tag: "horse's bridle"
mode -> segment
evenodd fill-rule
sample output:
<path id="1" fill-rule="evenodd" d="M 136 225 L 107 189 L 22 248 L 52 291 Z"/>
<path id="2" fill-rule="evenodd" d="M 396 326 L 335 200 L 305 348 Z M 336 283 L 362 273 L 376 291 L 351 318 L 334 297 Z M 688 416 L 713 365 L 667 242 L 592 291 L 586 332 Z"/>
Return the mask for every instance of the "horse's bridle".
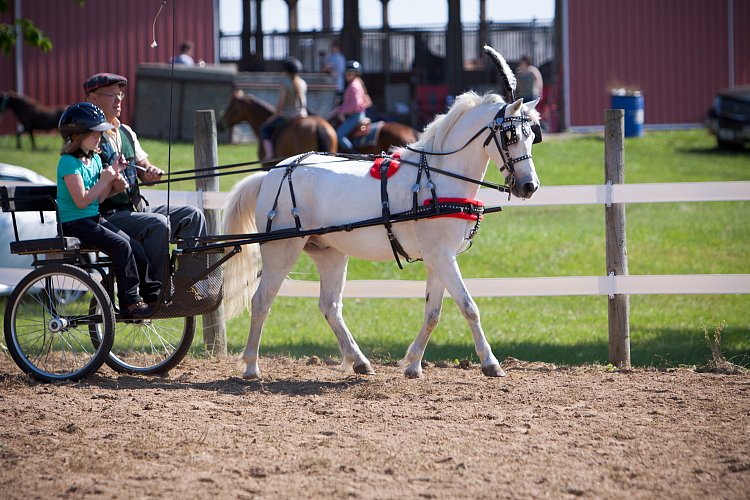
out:
<path id="1" fill-rule="evenodd" d="M 541 128 L 539 124 L 528 125 L 531 119 L 524 113 L 517 117 L 515 116 L 505 117 L 504 112 L 508 105 L 507 104 L 499 110 L 493 121 L 486 127 L 491 131 L 484 143 L 485 149 L 492 140 L 501 154 L 504 164 L 499 168 L 500 172 L 507 169 L 510 175 L 515 174 L 513 164 L 532 158 L 532 154 L 527 154 L 514 158 L 510 155 L 509 146 L 518 143 L 519 139 L 514 122 L 520 122 L 524 136 L 529 137 L 533 132 L 534 136 L 533 145 L 542 142 Z M 502 130 L 501 141 L 497 139 L 498 132 Z M 508 121 L 508 126 L 502 125 Z"/>
<path id="2" fill-rule="evenodd" d="M 441 152 L 427 151 L 415 149 L 407 145 L 405 149 L 419 153 L 423 159 L 425 155 L 447 156 L 460 152 L 481 135 L 486 130 L 490 131 L 482 146 L 486 148 L 493 140 L 503 161 L 503 165 L 499 167 L 500 171 L 508 170 L 508 193 L 512 189 L 515 183 L 515 175 L 514 164 L 532 159 L 532 154 L 526 154 L 515 158 L 510 155 L 509 146 L 517 143 L 519 139 L 515 123 L 520 121 L 523 134 L 527 137 L 534 133 L 533 145 L 542 142 L 542 133 L 540 124 L 529 124 L 531 118 L 523 112 L 519 117 L 514 116 L 504 117 L 505 112 L 509 104 L 504 104 L 489 124 L 477 131 L 464 145 L 457 149 L 449 152 Z M 454 177 L 474 181 L 457 174 L 448 174 Z M 424 160 L 420 160 L 420 164 L 424 164 Z M 500 133 L 500 140 L 498 140 L 498 133 Z M 510 124 L 504 127 L 505 122 Z M 440 173 L 449 173 L 444 171 Z"/>

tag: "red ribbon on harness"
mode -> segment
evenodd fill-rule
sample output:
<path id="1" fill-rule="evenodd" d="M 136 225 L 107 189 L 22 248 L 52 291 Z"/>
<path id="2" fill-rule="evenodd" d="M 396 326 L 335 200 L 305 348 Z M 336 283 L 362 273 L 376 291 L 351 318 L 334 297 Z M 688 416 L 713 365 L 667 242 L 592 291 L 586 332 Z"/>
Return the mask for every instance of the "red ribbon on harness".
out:
<path id="1" fill-rule="evenodd" d="M 468 204 L 478 207 L 484 207 L 484 203 L 480 200 L 463 198 L 442 198 L 438 197 L 438 203 L 450 203 L 463 205 Z M 475 221 L 482 220 L 483 215 L 462 212 L 453 213 L 435 216 L 429 218 L 442 217 L 447 217 L 463 219 Z M 430 197 L 424 201 L 423 205 L 430 205 L 434 202 Z"/>
<path id="2" fill-rule="evenodd" d="M 389 178 L 399 169 L 400 165 L 399 161 L 400 157 L 400 153 L 395 151 L 391 156 L 387 157 L 380 157 L 375 159 L 374 162 L 369 171 L 371 176 L 376 179 L 381 179 L 381 173 L 380 171 L 382 162 L 387 159 L 390 160 L 388 166 L 386 177 Z"/>

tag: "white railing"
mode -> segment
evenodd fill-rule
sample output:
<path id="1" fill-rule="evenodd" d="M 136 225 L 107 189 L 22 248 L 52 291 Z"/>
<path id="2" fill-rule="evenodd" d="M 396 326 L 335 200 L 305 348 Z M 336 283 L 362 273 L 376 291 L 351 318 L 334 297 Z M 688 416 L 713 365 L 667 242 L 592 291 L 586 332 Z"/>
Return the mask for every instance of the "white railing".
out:
<path id="1" fill-rule="evenodd" d="M 469 278 L 465 280 L 470 292 L 476 297 L 594 295 L 634 294 L 750 294 L 750 274 L 708 275 L 649 275 L 512 278 Z M 732 182 L 703 182 L 606 185 L 544 186 L 529 200 L 507 199 L 506 195 L 490 189 L 480 189 L 478 197 L 487 205 L 514 206 L 584 205 L 591 204 L 732 201 L 750 201 L 750 181 Z M 403 280 L 351 280 L 346 283 L 344 297 L 373 298 L 424 298 L 424 282 Z M 188 204 L 209 209 L 220 209 L 223 205 L 227 193 L 207 192 L 171 192 L 170 204 Z M 286 279 L 279 294 L 285 296 L 318 297 L 318 282 Z M 147 191 L 150 202 L 156 204 L 166 203 L 166 191 Z"/>
<path id="2" fill-rule="evenodd" d="M 750 294 L 750 274 L 700 274 L 695 275 L 646 275 L 509 278 L 466 278 L 466 285 L 475 297 L 544 296 L 638 294 Z M 732 201 L 750 201 L 750 181 L 704 182 L 602 185 L 542 186 L 532 199 L 523 201 L 515 198 L 508 200 L 506 195 L 490 189 L 480 189 L 478 197 L 488 205 L 515 206 L 587 205 L 591 204 Z M 424 282 L 405 280 L 351 280 L 346 283 L 344 297 L 371 298 L 424 298 Z M 223 192 L 202 192 L 172 191 L 169 197 L 170 205 L 192 205 L 207 209 L 221 209 L 228 194 Z M 314 281 L 286 279 L 279 295 L 294 297 L 317 297 L 319 283 Z M 0 268 L 0 283 L 13 286 L 29 269 Z M 167 192 L 163 190 L 143 190 L 150 202 L 157 205 L 167 203 Z"/>

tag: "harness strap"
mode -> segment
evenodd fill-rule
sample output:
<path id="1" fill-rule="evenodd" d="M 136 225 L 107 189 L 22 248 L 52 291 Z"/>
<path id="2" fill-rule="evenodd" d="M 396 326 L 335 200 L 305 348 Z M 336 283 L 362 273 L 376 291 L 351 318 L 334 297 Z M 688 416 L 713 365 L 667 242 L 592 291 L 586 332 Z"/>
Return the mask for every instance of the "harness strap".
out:
<path id="1" fill-rule="evenodd" d="M 272 208 L 267 214 L 266 232 L 271 232 L 272 226 L 272 221 L 276 214 L 276 211 L 280 194 L 283 184 L 283 180 L 285 179 L 288 172 L 288 167 L 279 185 L 274 201 Z"/>
<path id="2" fill-rule="evenodd" d="M 408 261 L 412 261 L 400 244 L 392 230 L 391 217 L 387 188 L 387 183 L 388 179 L 387 174 L 388 165 L 391 161 L 388 159 L 384 159 L 380 166 L 381 182 L 381 196 L 382 218 L 382 222 L 386 230 L 389 241 L 394 257 L 399 268 L 403 269 L 399 256 L 403 256 Z"/>
<path id="3" fill-rule="evenodd" d="M 427 160 L 426 156 L 423 152 L 420 156 L 420 169 L 424 169 L 427 182 L 427 187 L 430 189 L 434 206 L 435 214 L 440 212 L 438 201 L 435 185 L 431 180 L 430 171 Z M 415 206 L 416 209 L 416 203 Z"/>
<path id="4" fill-rule="evenodd" d="M 292 173 L 296 165 L 291 166 L 287 169 L 288 175 L 287 177 L 292 205 L 291 214 L 294 217 L 297 230 L 300 230 L 302 226 L 299 217 L 300 211 L 296 203 L 296 198 L 294 192 L 292 180 Z"/>
<path id="5" fill-rule="evenodd" d="M 299 219 L 300 211 L 296 203 L 292 179 L 292 173 L 301 161 L 305 159 L 313 153 L 311 152 L 300 156 L 294 162 L 287 165 L 276 194 L 272 208 L 268 213 L 267 216 L 266 232 L 270 232 L 272 227 L 272 221 L 276 214 L 276 211 L 281 190 L 285 179 L 287 180 L 289 188 L 292 205 L 291 214 L 294 218 L 297 231 L 303 230 Z"/>

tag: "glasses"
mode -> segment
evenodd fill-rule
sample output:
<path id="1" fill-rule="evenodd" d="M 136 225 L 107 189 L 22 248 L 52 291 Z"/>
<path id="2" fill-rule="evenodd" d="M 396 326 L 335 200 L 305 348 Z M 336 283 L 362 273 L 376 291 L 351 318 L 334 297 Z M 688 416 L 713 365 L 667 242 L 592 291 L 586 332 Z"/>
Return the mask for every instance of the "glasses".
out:
<path id="1" fill-rule="evenodd" d="M 115 97 L 121 100 L 124 98 L 125 94 L 122 90 L 118 92 L 113 94 L 109 94 L 100 92 L 94 92 L 98 95 L 105 96 L 112 98 L 116 98 Z"/>

